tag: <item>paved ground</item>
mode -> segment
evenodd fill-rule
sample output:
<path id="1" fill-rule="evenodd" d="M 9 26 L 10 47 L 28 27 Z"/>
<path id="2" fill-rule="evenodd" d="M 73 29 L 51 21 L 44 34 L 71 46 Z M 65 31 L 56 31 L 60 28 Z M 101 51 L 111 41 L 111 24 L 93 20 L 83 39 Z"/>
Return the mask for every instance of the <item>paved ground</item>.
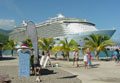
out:
<path id="1" fill-rule="evenodd" d="M 58 62 L 61 67 L 60 68 L 75 75 L 80 79 L 82 80 L 82 83 L 120 83 L 120 63 L 118 64 L 113 61 L 94 61 L 92 62 L 94 66 L 92 67 L 94 68 L 85 69 L 83 63 L 83 61 L 79 61 L 80 67 L 78 67 L 78 68 L 72 65 L 72 61 L 70 62 L 58 60 L 59 61 L 55 61 L 54 63 Z"/>
<path id="2" fill-rule="evenodd" d="M 72 65 L 72 61 L 68 62 L 69 61 L 57 60 L 52 60 L 52 64 L 59 63 L 60 67 L 58 68 L 52 67 L 54 68 L 48 68 L 48 70 L 53 71 L 53 73 L 46 75 L 42 75 L 41 78 L 43 80 L 42 83 L 81 83 L 82 80 L 82 83 L 120 83 L 120 63 L 118 64 L 113 61 L 92 61 L 93 65 L 94 65 L 93 68 L 85 69 L 83 63 L 83 61 L 79 61 L 79 63 L 80 67 L 76 67 Z M 14 81 L 11 83 L 35 83 L 36 76 L 33 76 L 25 78 L 19 78 L 18 75 L 18 63 L 17 59 L 12 58 L 8 58 L 10 59 L 0 60 L 0 74 L 9 74 L 11 78 L 12 77 L 13 77 L 12 81 Z"/>
<path id="3" fill-rule="evenodd" d="M 80 79 L 77 78 L 77 76 L 63 70 L 59 68 L 53 67 L 48 67 L 48 68 L 41 70 L 43 71 L 41 76 L 40 77 L 42 81 L 41 83 L 82 83 Z M 11 57 L 5 57 L 4 59 L 0 60 L 0 75 L 9 75 L 12 80 L 12 83 L 36 83 L 36 81 L 35 81 L 37 77 L 35 76 L 26 77 L 22 78 L 18 76 L 18 59 Z"/>

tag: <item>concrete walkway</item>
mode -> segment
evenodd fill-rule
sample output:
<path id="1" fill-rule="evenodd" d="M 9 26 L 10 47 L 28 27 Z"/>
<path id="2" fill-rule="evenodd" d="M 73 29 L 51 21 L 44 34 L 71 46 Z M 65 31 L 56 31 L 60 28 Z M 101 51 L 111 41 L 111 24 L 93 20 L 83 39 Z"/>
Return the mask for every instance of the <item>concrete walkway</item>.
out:
<path id="1" fill-rule="evenodd" d="M 60 67 L 58 67 L 59 70 L 59 68 L 61 69 L 68 72 L 73 74 L 75 76 L 81 80 L 82 80 L 82 83 L 120 83 L 120 63 L 118 64 L 113 61 L 92 61 L 93 65 L 94 65 L 93 68 L 85 69 L 83 63 L 83 61 L 79 61 L 80 67 L 77 67 L 73 66 L 73 62 L 71 60 L 70 62 L 61 60 L 52 60 L 52 62 L 53 64 L 58 63 L 59 63 Z M 1 60 L 0 63 L 0 67 L 5 66 L 5 67 L 18 66 L 18 60 L 13 57 L 14 58 L 5 58 L 5 60 Z"/>
<path id="2" fill-rule="evenodd" d="M 19 65 L 18 64 L 18 57 L 5 56 L 1 59 L 0 60 L 0 76 L 9 75 L 10 78 L 12 82 L 10 83 L 37 83 L 36 80 L 36 78 L 39 76 L 32 75 L 28 77 L 23 77 L 23 78 L 18 76 Z M 48 67 L 42 70 L 41 71 L 40 79 L 43 81 L 40 83 L 82 83 L 81 80 L 78 79 L 77 76 L 63 70 L 59 68 L 53 67 Z"/>
<path id="3" fill-rule="evenodd" d="M 94 66 L 92 67 L 94 68 L 85 69 L 83 63 L 83 61 L 79 61 L 80 67 L 77 67 L 73 66 L 72 62 L 57 60 L 58 61 L 53 61 L 53 63 L 54 63 L 58 62 L 61 67 L 58 68 L 60 68 L 75 75 L 77 75 L 77 76 L 81 81 L 82 79 L 82 83 L 120 83 L 120 63 L 118 64 L 113 61 L 94 61 L 92 62 Z"/>

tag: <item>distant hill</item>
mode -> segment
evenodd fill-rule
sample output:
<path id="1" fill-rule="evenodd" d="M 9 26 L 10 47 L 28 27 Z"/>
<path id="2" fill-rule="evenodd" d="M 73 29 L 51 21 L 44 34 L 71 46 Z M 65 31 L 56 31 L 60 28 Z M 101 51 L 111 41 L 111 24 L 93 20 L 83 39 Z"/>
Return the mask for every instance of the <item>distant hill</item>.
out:
<path id="1" fill-rule="evenodd" d="M 9 33 L 13 30 L 6 30 L 0 29 L 0 43 L 7 44 L 8 40 Z"/>
<path id="2" fill-rule="evenodd" d="M 7 44 L 8 40 L 8 35 L 1 35 L 0 33 L 0 43 Z"/>
<path id="3" fill-rule="evenodd" d="M 0 34 L 3 35 L 7 35 L 13 30 L 6 30 L 0 29 Z"/>

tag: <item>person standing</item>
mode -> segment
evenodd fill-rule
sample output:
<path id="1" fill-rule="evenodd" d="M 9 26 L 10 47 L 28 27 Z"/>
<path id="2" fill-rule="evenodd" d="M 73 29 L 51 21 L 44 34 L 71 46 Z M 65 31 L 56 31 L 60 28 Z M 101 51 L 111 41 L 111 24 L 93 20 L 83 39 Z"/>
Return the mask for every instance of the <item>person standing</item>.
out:
<path id="1" fill-rule="evenodd" d="M 32 54 L 30 58 L 30 64 L 32 69 L 32 73 L 34 73 L 34 55 Z"/>
<path id="2" fill-rule="evenodd" d="M 88 55 L 85 51 L 84 53 L 84 63 L 85 69 L 88 69 Z"/>
<path id="3" fill-rule="evenodd" d="M 79 67 L 78 62 L 79 56 L 78 58 L 79 55 L 77 50 L 74 50 L 73 54 L 74 53 L 73 65 L 76 64 L 77 66 L 78 67 Z"/>
<path id="4" fill-rule="evenodd" d="M 65 56 L 63 51 L 62 50 L 61 54 L 63 57 L 64 60 L 65 58 Z"/>
<path id="5" fill-rule="evenodd" d="M 117 62 L 119 62 L 119 58 L 120 54 L 119 55 L 119 50 L 117 48 L 116 52 L 117 50 Z"/>
<path id="6" fill-rule="evenodd" d="M 90 50 L 91 49 L 87 48 L 88 59 L 88 63 L 89 67 L 92 67 L 92 64 L 91 59 L 92 59 Z"/>
<path id="7" fill-rule="evenodd" d="M 39 75 L 41 67 L 39 63 L 39 56 L 38 59 L 35 55 L 34 58 L 34 72 L 36 76 Z"/>
<path id="8" fill-rule="evenodd" d="M 51 65 L 50 56 L 50 54 L 48 50 L 47 52 L 47 57 L 49 57 L 48 60 L 49 63 L 47 64 Z"/>
<path id="9" fill-rule="evenodd" d="M 117 62 L 118 64 L 119 60 L 119 50 L 117 48 L 114 52 L 114 58 L 115 62 Z"/>
<path id="10" fill-rule="evenodd" d="M 42 55 L 40 61 L 40 65 L 42 66 L 44 61 L 45 55 L 45 53 L 46 52 L 42 51 Z"/>

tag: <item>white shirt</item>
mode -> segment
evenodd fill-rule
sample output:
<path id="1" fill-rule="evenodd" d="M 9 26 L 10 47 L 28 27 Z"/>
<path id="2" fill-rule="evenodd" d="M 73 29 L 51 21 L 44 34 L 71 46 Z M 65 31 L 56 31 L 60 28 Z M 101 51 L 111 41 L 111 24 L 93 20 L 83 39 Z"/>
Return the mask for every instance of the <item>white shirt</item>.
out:
<path id="1" fill-rule="evenodd" d="M 84 57 L 84 61 L 86 61 L 87 63 L 88 59 L 88 54 L 85 54 Z"/>

